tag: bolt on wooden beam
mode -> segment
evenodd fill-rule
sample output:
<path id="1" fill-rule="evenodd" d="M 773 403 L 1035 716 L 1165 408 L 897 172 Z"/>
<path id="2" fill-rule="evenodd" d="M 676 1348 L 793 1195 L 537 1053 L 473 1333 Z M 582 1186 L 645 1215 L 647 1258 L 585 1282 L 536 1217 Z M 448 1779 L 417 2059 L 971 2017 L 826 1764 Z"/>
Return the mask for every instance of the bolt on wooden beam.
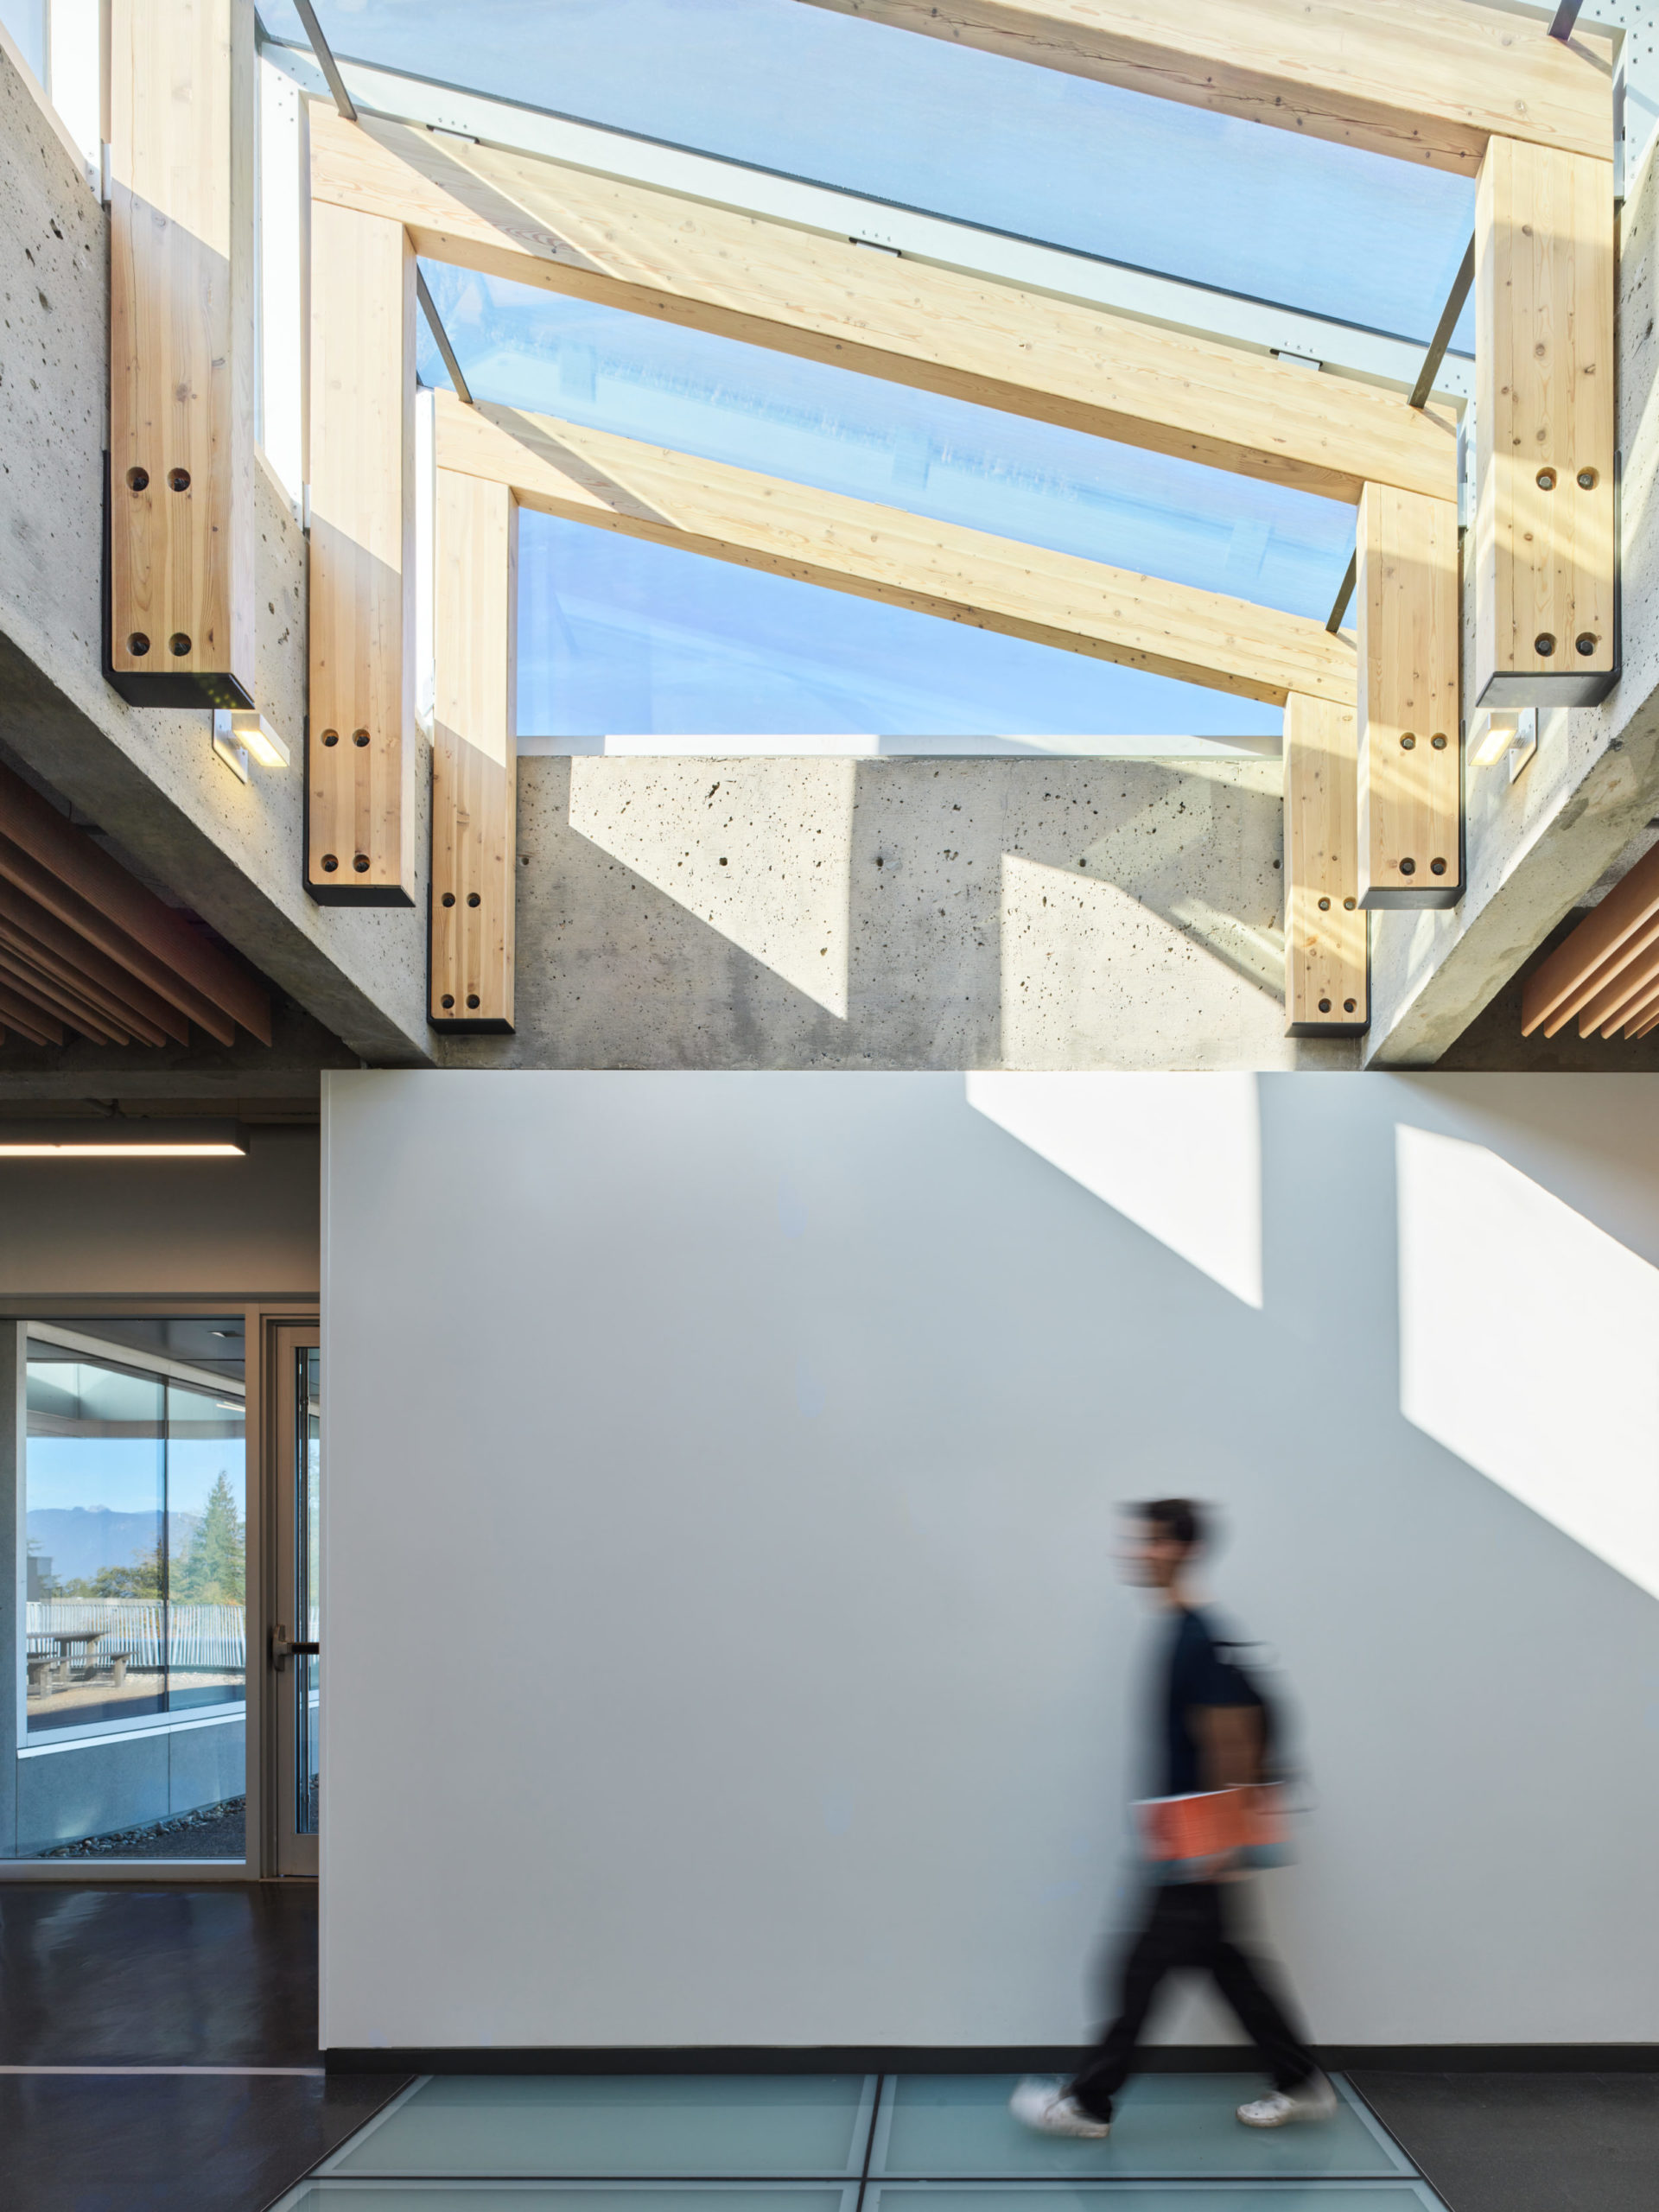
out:
<path id="1" fill-rule="evenodd" d="M 1462 893 L 1461 776 L 1459 708 L 1459 544 L 1455 505 L 1372 484 L 1360 502 L 1357 534 L 1358 724 L 1358 874 L 1360 906 L 1370 908 L 1450 906 Z"/>
<path id="2" fill-rule="evenodd" d="M 410 906 L 416 900 L 415 559 L 415 257 L 402 223 L 315 200 L 312 207 L 309 635 L 306 890 L 321 903 Z"/>
<path id="3" fill-rule="evenodd" d="M 1578 706 L 1602 699 L 1616 681 L 1614 212 L 1612 162 L 1494 137 L 1481 167 L 1477 199 L 1477 342 L 1474 701 L 1478 707 Z"/>
<path id="4" fill-rule="evenodd" d="M 1287 1033 L 1294 1036 L 1360 1035 L 1369 1026 L 1369 917 L 1358 904 L 1356 709 L 1293 692 L 1286 703 L 1283 741 L 1285 786 L 1284 857 Z"/>
<path id="5" fill-rule="evenodd" d="M 256 63 L 252 0 L 113 0 L 111 29 L 111 315 L 109 538 L 106 671 L 116 690 L 135 705 L 250 707 L 254 703 L 256 596 L 253 499 Z"/>
<path id="6" fill-rule="evenodd" d="M 516 887 L 516 641 L 518 504 L 507 486 L 439 467 L 435 501 L 435 684 L 429 1021 L 444 1031 L 500 1033 L 512 1030 Z"/>

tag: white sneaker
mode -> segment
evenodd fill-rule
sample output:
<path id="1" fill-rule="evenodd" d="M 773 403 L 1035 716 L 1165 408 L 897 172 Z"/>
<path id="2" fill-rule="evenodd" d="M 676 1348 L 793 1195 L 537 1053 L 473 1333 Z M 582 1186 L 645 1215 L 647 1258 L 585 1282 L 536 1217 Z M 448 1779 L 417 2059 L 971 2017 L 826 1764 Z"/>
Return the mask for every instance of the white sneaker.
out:
<path id="1" fill-rule="evenodd" d="M 1110 2122 L 1101 2120 L 1081 2107 L 1057 2081 L 1029 2078 L 1019 2083 L 1010 2100 L 1010 2111 L 1024 2126 L 1048 2134 L 1089 2139 L 1103 2139 L 1109 2136 Z"/>
<path id="2" fill-rule="evenodd" d="M 1338 2103 L 1333 2086 L 1323 2074 L 1318 2074 L 1291 2091 L 1274 2091 L 1262 2098 L 1240 2105 L 1236 2117 L 1245 2126 L 1258 2128 L 1274 2128 L 1295 2122 L 1323 2120 L 1332 2117 Z"/>

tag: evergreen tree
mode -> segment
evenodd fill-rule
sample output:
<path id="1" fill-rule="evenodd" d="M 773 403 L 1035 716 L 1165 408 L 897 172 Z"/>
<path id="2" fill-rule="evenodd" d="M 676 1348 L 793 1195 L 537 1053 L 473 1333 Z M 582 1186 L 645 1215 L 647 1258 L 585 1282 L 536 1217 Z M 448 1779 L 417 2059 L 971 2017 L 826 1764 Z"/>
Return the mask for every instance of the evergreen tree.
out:
<path id="1" fill-rule="evenodd" d="M 194 1532 L 188 1551 L 174 1565 L 169 1595 L 177 1601 L 241 1605 L 245 1600 L 245 1530 L 226 1471 L 220 1471 L 210 1492 L 202 1517 Z"/>

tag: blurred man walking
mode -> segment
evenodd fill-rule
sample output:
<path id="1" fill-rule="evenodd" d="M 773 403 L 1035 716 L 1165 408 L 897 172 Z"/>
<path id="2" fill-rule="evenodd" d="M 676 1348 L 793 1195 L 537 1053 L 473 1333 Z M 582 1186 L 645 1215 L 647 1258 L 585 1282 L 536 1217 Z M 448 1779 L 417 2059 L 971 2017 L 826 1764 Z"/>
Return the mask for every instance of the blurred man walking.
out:
<path id="1" fill-rule="evenodd" d="M 1099 2139 L 1109 2134 L 1115 2099 L 1128 2075 L 1151 2004 L 1166 1974 L 1184 1967 L 1208 1972 L 1257 2048 L 1273 2083 L 1271 2093 L 1237 2107 L 1239 2121 L 1259 2129 L 1328 2118 L 1336 2109 L 1335 2093 L 1312 2058 L 1283 2004 L 1234 1937 L 1238 1889 L 1273 1830 L 1270 1777 L 1264 1770 L 1270 1713 L 1260 1691 L 1218 1641 L 1192 1587 L 1191 1575 L 1206 1535 L 1202 1511 L 1188 1499 L 1169 1499 L 1128 1507 L 1122 1557 L 1126 1579 L 1157 1592 L 1165 1617 L 1165 1643 L 1156 1677 L 1151 1761 L 1157 1796 L 1140 1810 L 1149 1880 L 1143 1923 L 1123 1958 L 1118 2015 L 1071 2084 L 1022 2082 L 1011 2103 L 1016 2118 L 1046 2133 Z"/>

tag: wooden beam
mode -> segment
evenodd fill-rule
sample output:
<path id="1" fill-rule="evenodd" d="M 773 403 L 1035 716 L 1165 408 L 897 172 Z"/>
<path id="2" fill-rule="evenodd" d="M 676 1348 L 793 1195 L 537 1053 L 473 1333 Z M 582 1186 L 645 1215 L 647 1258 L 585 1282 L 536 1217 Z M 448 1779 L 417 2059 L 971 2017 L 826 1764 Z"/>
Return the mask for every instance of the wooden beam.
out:
<path id="1" fill-rule="evenodd" d="M 1359 508 L 1357 532 L 1359 904 L 1370 908 L 1454 906 L 1462 894 L 1461 778 L 1459 704 L 1459 611 L 1458 527 L 1455 505 L 1370 486 Z"/>
<path id="2" fill-rule="evenodd" d="M 440 467 L 436 472 L 434 632 L 435 681 L 433 751 L 433 838 L 429 1020 L 438 1028 L 500 1033 L 513 1027 L 516 778 L 516 700 L 517 505 L 507 486 Z"/>
<path id="3" fill-rule="evenodd" d="M 1643 982 L 1630 992 L 1622 1007 L 1599 1027 L 1602 1037 L 1611 1039 L 1622 1030 L 1632 1038 L 1645 1027 L 1650 1015 L 1659 1009 L 1659 961 L 1646 964 Z M 1580 1020 L 1580 1036 L 1593 1033 Z"/>
<path id="4" fill-rule="evenodd" d="M 109 675 L 117 690 L 135 705 L 251 707 L 255 702 L 254 341 L 256 72 L 252 0 L 112 0 L 111 27 L 111 274 Z"/>
<path id="5" fill-rule="evenodd" d="M 1522 996 L 1522 1034 L 1530 1035 L 1541 1027 L 1546 1036 L 1554 1036 L 1624 969 L 1632 943 L 1659 915 L 1659 845 L 1637 861 L 1526 982 Z"/>
<path id="6" fill-rule="evenodd" d="M 146 1025 L 157 1031 L 156 1043 L 168 1038 L 183 1045 L 189 1042 L 189 1022 L 175 1006 L 18 891 L 14 885 L 0 877 L 0 925 L 37 963 L 76 982 L 86 995 L 143 1033 Z"/>
<path id="7" fill-rule="evenodd" d="M 1482 167 L 1477 200 L 1477 345 L 1474 699 L 1478 706 L 1591 704 L 1605 696 L 1615 679 L 1615 223 L 1611 162 L 1493 137 Z"/>
<path id="8" fill-rule="evenodd" d="M 1629 1015 L 1659 976 L 1659 922 L 1656 920 L 1637 933 L 1620 950 L 1617 969 L 1578 1013 L 1579 1035 L 1587 1037 L 1598 1031 L 1610 1036 L 1624 1025 Z"/>
<path id="9" fill-rule="evenodd" d="M 27 999 L 0 982 L 0 1020 L 34 1044 L 62 1046 L 63 1036 L 62 1025 Z"/>
<path id="10" fill-rule="evenodd" d="M 315 201 L 311 243 L 309 668 L 306 890 L 321 903 L 410 906 L 416 897 L 415 566 L 414 524 L 415 259 L 402 223 Z"/>
<path id="11" fill-rule="evenodd" d="M 0 875 L 226 1044 L 232 1043 L 238 1023 L 267 1046 L 271 1039 L 270 1001 L 263 986 L 142 884 L 13 772 L 0 765 Z"/>
<path id="12" fill-rule="evenodd" d="M 124 1046 L 130 1042 L 130 1033 L 112 1022 L 99 1017 L 77 994 L 54 982 L 10 947 L 0 943 L 0 975 L 10 988 L 43 1011 L 49 1018 L 60 1020 L 94 1040 Z"/>
<path id="13" fill-rule="evenodd" d="M 1455 499 L 1456 423 L 1450 409 L 1412 410 L 1403 396 L 1336 375 L 1309 376 L 1263 353 L 902 257 L 527 155 L 456 140 L 371 117 L 353 126 L 321 103 L 312 109 L 314 188 L 320 200 L 406 224 L 421 255 L 1353 504 L 1368 480 Z"/>
<path id="14" fill-rule="evenodd" d="M 1318 621 L 674 452 L 563 422 L 493 406 L 467 407 L 442 391 L 435 396 L 438 465 L 509 486 L 522 504 L 563 518 L 1276 704 L 1294 690 L 1346 704 L 1355 685 L 1354 644 Z"/>
<path id="15" fill-rule="evenodd" d="M 1178 8 L 1166 0 L 810 0 L 812 4 L 1192 105 L 1465 175 L 1475 173 L 1490 136 L 1502 131 L 1571 151 L 1605 156 L 1611 148 L 1613 40 L 1586 26 L 1567 45 L 1547 36 L 1548 24 L 1468 0 L 1181 0 Z"/>
<path id="16" fill-rule="evenodd" d="M 65 1001 L 82 1007 L 104 1027 L 156 1047 L 168 1041 L 163 1028 L 136 1014 L 118 997 L 86 977 L 84 972 L 8 921 L 0 918 L 0 945 L 14 961 L 25 966 L 45 984 L 62 995 Z"/>
<path id="17" fill-rule="evenodd" d="M 1293 692 L 1287 702 L 1284 724 L 1286 958 L 1287 1034 L 1305 1036 L 1362 1034 L 1369 1023 L 1369 916 L 1359 907 L 1357 817 L 1357 715 L 1353 708 Z"/>

